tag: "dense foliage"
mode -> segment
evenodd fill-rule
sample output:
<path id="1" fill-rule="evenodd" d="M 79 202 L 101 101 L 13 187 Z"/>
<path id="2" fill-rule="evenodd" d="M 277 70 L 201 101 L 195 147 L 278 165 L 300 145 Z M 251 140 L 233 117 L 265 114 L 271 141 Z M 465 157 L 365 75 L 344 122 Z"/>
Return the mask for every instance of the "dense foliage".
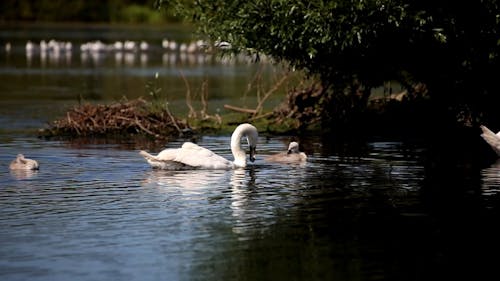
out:
<path id="1" fill-rule="evenodd" d="M 159 1 L 163 7 L 174 8 L 187 18 L 198 24 L 201 33 L 215 40 L 227 40 L 238 49 L 263 53 L 279 60 L 284 60 L 294 67 L 305 70 L 310 74 L 318 77 L 329 100 L 323 106 L 329 108 L 333 106 L 337 113 L 366 104 L 371 89 L 381 85 L 385 81 L 399 81 L 411 91 L 417 83 L 424 83 L 434 104 L 442 108 L 452 109 L 454 116 L 467 115 L 467 122 L 477 121 L 479 117 L 493 119 L 499 117 L 491 105 L 498 102 L 498 84 L 495 80 L 500 70 L 499 64 L 500 26 L 500 11 L 496 0 L 467 1 L 427 0 L 264 0 L 247 1 L 199 0 L 191 1 L 177 0 L 173 1 Z"/>

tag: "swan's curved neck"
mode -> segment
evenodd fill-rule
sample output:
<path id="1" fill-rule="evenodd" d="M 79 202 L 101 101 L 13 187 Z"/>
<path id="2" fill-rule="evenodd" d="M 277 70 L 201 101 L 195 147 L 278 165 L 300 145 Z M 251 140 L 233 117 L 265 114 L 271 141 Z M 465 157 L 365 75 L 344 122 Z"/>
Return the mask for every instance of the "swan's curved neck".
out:
<path id="1" fill-rule="evenodd" d="M 231 149 L 234 159 L 233 163 L 237 167 L 246 167 L 246 152 L 242 149 L 240 144 L 243 137 L 246 137 L 250 147 L 255 147 L 257 139 L 258 134 L 256 128 L 252 125 L 246 123 L 238 126 L 233 133 L 231 137 Z"/>

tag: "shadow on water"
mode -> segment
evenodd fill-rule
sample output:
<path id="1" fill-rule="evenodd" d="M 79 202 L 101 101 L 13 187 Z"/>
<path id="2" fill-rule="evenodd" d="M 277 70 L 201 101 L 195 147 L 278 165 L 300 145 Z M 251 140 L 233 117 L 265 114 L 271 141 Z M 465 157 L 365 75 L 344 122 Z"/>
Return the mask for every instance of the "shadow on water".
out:
<path id="1" fill-rule="evenodd" d="M 263 226 L 238 229 L 238 242 L 242 239 L 246 241 L 242 256 L 228 260 L 221 257 L 234 255 L 224 252 L 213 258 L 221 263 L 219 267 L 225 279 L 304 280 L 344 280 L 385 279 L 393 277 L 409 277 L 419 272 L 409 271 L 403 267 L 407 264 L 431 264 L 426 255 L 433 255 L 430 244 L 423 249 L 426 229 L 421 229 L 427 216 L 415 210 L 417 192 L 422 170 L 418 168 L 409 170 L 404 163 L 394 163 L 392 167 L 386 163 L 379 163 L 374 159 L 363 158 L 352 161 L 333 159 L 316 159 L 305 168 L 278 168 L 279 173 L 286 173 L 285 178 L 275 176 L 274 186 L 269 186 L 259 189 L 259 178 L 266 177 L 268 169 L 249 170 L 250 179 L 246 182 L 247 186 L 238 195 L 245 199 L 245 204 L 237 204 L 243 208 L 239 212 L 244 214 L 246 209 L 257 210 L 251 205 L 264 202 L 265 210 L 254 215 L 265 217 L 266 211 L 273 210 L 274 216 L 272 223 Z M 404 179 L 408 183 L 407 176 L 418 179 L 409 185 L 399 185 L 398 181 Z M 234 243 L 231 247 L 222 248 L 237 251 L 239 243 Z M 273 198 L 269 193 L 281 193 L 282 198 Z M 253 180 L 252 173 L 257 179 Z"/>
<path id="2" fill-rule="evenodd" d="M 429 145 L 428 158 L 425 165 L 424 181 L 420 193 L 421 200 L 434 222 L 434 230 L 437 235 L 440 256 L 438 260 L 441 266 L 439 271 L 443 277 L 464 278 L 486 280 L 494 276 L 498 277 L 495 268 L 498 261 L 496 257 L 500 246 L 497 238 L 500 234 L 493 222 L 498 220 L 500 214 L 498 210 L 498 194 L 494 192 L 490 194 L 483 192 L 488 189 L 488 182 L 500 183 L 496 177 L 494 172 L 496 168 L 494 153 L 478 135 L 475 131 L 459 141 L 453 138 L 439 140 Z"/>
<path id="3" fill-rule="evenodd" d="M 315 158 L 306 169 L 295 170 L 286 168 L 287 175 L 278 186 L 281 193 L 285 194 L 281 200 L 270 202 L 269 196 L 261 197 L 267 191 L 259 189 L 259 178 L 265 177 L 267 167 L 260 167 L 247 171 L 250 180 L 239 182 L 245 185 L 244 192 L 239 192 L 238 198 L 245 198 L 245 205 L 238 201 L 235 205 L 243 207 L 238 212 L 244 214 L 246 208 L 257 210 L 250 203 L 261 200 L 266 201 L 267 211 L 274 208 L 275 217 L 272 224 L 248 229 L 242 228 L 232 233 L 239 237 L 230 246 L 222 247 L 223 251 L 214 253 L 217 275 L 237 279 L 336 280 L 440 280 L 452 277 L 487 278 L 495 275 L 496 252 L 499 245 L 495 237 L 499 234 L 494 224 L 498 217 L 498 162 L 482 170 L 473 165 L 448 161 L 446 168 L 436 170 L 421 163 L 397 158 L 403 155 L 397 153 L 400 144 L 391 143 L 371 144 L 370 155 L 347 158 Z M 232 251 L 241 251 L 241 240 L 246 241 L 242 255 L 236 257 Z M 296 200 L 287 204 L 288 197 Z M 285 171 L 278 168 L 278 174 Z M 265 210 L 260 216 L 265 217 Z"/>

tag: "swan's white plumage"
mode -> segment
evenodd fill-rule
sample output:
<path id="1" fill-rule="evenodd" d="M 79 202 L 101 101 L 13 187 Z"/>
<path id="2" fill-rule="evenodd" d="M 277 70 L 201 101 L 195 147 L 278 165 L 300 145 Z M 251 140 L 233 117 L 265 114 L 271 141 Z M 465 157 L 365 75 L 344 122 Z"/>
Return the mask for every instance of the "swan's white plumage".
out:
<path id="1" fill-rule="evenodd" d="M 144 151 L 139 152 L 148 162 L 153 168 L 157 168 L 170 170 L 189 169 L 232 169 L 238 167 L 246 167 L 246 155 L 240 146 L 240 142 L 241 138 L 246 137 L 251 151 L 251 160 L 253 161 L 252 151 L 255 152 L 255 145 L 257 141 L 257 131 L 254 126 L 245 123 L 238 126 L 233 133 L 231 140 L 231 149 L 235 160 L 232 162 L 216 154 L 209 150 L 191 142 L 185 142 L 180 148 L 174 149 L 166 149 L 160 152 L 158 155 L 154 156 Z"/>
<path id="2" fill-rule="evenodd" d="M 10 163 L 9 168 L 12 170 L 37 170 L 39 169 L 39 165 L 37 161 L 35 160 L 25 158 L 23 154 L 18 154 L 16 158 Z"/>
<path id="3" fill-rule="evenodd" d="M 185 142 L 182 146 L 178 151 L 175 157 L 174 161 L 183 163 L 189 166 L 196 167 L 203 167 L 209 169 L 217 169 L 232 168 L 232 162 L 216 154 L 211 151 L 196 144 L 189 142 Z"/>
<path id="4" fill-rule="evenodd" d="M 480 127 L 482 131 L 481 137 L 484 139 L 497 154 L 499 157 L 500 155 L 500 131 L 496 134 L 485 126 L 481 125 Z"/>

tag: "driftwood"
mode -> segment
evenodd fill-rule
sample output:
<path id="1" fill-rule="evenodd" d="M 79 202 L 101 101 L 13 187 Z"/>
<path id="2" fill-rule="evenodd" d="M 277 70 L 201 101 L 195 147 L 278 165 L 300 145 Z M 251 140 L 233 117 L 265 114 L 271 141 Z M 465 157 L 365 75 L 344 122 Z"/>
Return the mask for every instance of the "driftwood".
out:
<path id="1" fill-rule="evenodd" d="M 242 107 L 233 106 L 225 103 L 224 108 L 234 111 L 242 113 L 255 114 L 257 111 L 254 109 L 240 108 Z"/>
<path id="2" fill-rule="evenodd" d="M 123 135 L 136 134 L 149 135 L 155 137 L 159 137 L 178 136 L 182 134 L 182 130 L 179 126 L 187 127 L 184 123 L 176 119 L 167 109 L 159 110 L 152 110 L 149 102 L 140 98 L 134 100 L 115 103 L 110 105 L 92 104 L 89 103 L 76 106 L 68 111 L 65 117 L 55 121 L 49 124 L 49 128 L 42 131 L 41 134 L 45 136 L 81 136 L 104 135 Z"/>

